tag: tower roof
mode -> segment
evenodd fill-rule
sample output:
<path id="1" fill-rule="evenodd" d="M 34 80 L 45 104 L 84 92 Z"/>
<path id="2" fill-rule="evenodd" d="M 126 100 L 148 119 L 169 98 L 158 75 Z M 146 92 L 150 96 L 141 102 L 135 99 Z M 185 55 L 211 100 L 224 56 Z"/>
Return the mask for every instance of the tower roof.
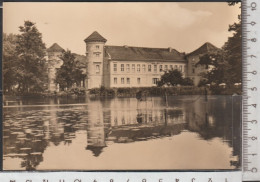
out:
<path id="1" fill-rule="evenodd" d="M 47 49 L 48 52 L 61 52 L 65 50 L 56 43 L 55 42 L 52 46 Z"/>
<path id="2" fill-rule="evenodd" d="M 207 42 L 205 43 L 200 47 L 192 52 L 188 54 L 188 56 L 195 55 L 203 54 L 205 53 L 217 51 L 221 50 L 212 44 L 208 42 Z"/>
<path id="3" fill-rule="evenodd" d="M 107 40 L 103 37 L 96 31 L 95 31 L 83 41 L 88 42 L 106 42 Z"/>

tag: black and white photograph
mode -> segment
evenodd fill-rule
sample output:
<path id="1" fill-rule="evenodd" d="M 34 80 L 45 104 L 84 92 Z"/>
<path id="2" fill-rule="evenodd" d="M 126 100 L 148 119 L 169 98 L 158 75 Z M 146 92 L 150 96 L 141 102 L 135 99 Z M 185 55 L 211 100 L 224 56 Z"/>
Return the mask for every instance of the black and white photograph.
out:
<path id="1" fill-rule="evenodd" d="M 76 171 L 116 171 L 120 170 L 133 171 L 218 170 L 241 170 L 241 146 L 242 56 L 241 3 L 215 2 L 3 2 L 3 48 L 2 69 L 3 91 L 2 127 L 3 171 L 59 171 L 63 170 Z"/>

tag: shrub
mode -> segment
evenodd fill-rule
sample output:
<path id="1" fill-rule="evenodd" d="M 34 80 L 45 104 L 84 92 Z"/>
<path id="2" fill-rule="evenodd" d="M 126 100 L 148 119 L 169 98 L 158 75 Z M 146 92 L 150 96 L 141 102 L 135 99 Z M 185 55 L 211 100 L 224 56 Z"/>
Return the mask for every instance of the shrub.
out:
<path id="1" fill-rule="evenodd" d="M 68 88 L 67 93 L 70 95 L 74 95 L 81 96 L 85 95 L 86 90 L 85 89 L 84 87 L 73 87 L 69 89 Z"/>
<path id="2" fill-rule="evenodd" d="M 115 90 L 108 88 L 106 88 L 102 86 L 103 87 L 90 89 L 89 94 L 97 96 L 106 97 L 114 97 L 115 95 Z"/>

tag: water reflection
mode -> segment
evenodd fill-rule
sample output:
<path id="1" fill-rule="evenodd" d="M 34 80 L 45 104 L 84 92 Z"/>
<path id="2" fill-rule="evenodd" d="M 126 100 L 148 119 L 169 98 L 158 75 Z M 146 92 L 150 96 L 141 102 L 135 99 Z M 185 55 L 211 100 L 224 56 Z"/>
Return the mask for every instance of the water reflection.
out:
<path id="1" fill-rule="evenodd" d="M 131 152 L 141 150 L 136 148 L 136 143 L 142 143 L 141 149 L 146 150 L 151 144 L 156 145 L 166 151 L 174 153 L 174 144 L 176 147 L 178 142 L 182 142 L 185 148 L 193 145 L 188 141 L 198 142 L 198 149 L 201 147 L 197 155 L 204 155 L 202 151 L 205 147 L 206 142 L 211 142 L 210 145 L 216 146 L 216 150 L 206 155 L 218 155 L 218 149 L 220 139 L 229 157 L 223 162 L 228 165 L 218 164 L 215 160 L 215 164 L 197 164 L 197 166 L 187 164 L 187 167 L 178 166 L 172 162 L 181 156 L 174 155 L 169 158 L 167 164 L 161 164 L 161 168 L 156 168 L 156 160 L 149 161 L 150 165 L 142 165 L 143 160 L 148 156 L 153 155 L 153 151 L 149 151 L 149 154 L 141 152 L 136 160 L 136 167 L 133 165 L 132 169 L 229 169 L 240 167 L 240 97 L 222 96 L 211 96 L 206 103 L 204 96 L 175 96 L 168 99 L 168 107 L 166 107 L 165 98 L 150 98 L 141 102 L 134 98 L 120 98 L 101 100 L 77 99 L 36 99 L 34 103 L 32 99 L 16 100 L 5 102 L 3 135 L 4 169 L 38 170 L 41 169 L 74 169 L 70 166 L 55 164 L 51 162 L 57 156 L 61 155 L 60 149 L 65 154 L 72 150 L 72 155 L 76 155 L 77 151 L 81 151 L 78 156 L 66 156 L 63 160 L 69 161 L 68 164 L 74 162 L 73 157 L 83 158 L 87 161 L 81 161 L 83 164 L 76 166 L 76 169 L 102 169 L 106 162 L 107 169 L 129 169 L 127 164 L 115 167 L 113 163 L 120 158 L 113 157 L 115 153 L 119 153 L 129 146 L 131 151 L 125 157 L 131 156 Z M 183 151 L 182 157 L 188 158 L 196 154 L 188 153 Z M 87 166 L 87 162 L 94 161 L 100 165 Z M 121 155 L 120 160 L 127 160 Z M 165 142 L 167 138 L 171 143 Z M 199 134 L 196 136 L 191 133 Z M 199 141 L 205 141 L 201 144 Z M 66 150 L 62 149 L 67 146 Z M 187 131 L 190 135 L 186 135 Z M 49 166 L 57 165 L 53 167 Z"/>

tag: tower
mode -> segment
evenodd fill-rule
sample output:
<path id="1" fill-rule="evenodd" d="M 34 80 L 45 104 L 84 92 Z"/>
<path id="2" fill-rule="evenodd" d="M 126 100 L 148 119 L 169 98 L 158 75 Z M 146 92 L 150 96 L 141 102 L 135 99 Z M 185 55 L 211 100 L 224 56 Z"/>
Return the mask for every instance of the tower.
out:
<path id="1" fill-rule="evenodd" d="M 54 43 L 51 47 L 47 49 L 48 59 L 48 90 L 51 92 L 59 91 L 59 86 L 55 84 L 54 79 L 55 81 L 57 69 L 60 68 L 63 63 L 63 62 L 60 58 L 64 50 L 64 49 L 60 47 L 57 43 Z"/>
<path id="2" fill-rule="evenodd" d="M 104 54 L 104 46 L 107 40 L 98 33 L 99 32 L 94 31 L 93 33 L 84 40 L 86 44 L 86 48 L 87 66 L 87 73 L 86 88 L 88 89 L 97 88 L 101 87 L 103 82 L 103 78 Z"/>

